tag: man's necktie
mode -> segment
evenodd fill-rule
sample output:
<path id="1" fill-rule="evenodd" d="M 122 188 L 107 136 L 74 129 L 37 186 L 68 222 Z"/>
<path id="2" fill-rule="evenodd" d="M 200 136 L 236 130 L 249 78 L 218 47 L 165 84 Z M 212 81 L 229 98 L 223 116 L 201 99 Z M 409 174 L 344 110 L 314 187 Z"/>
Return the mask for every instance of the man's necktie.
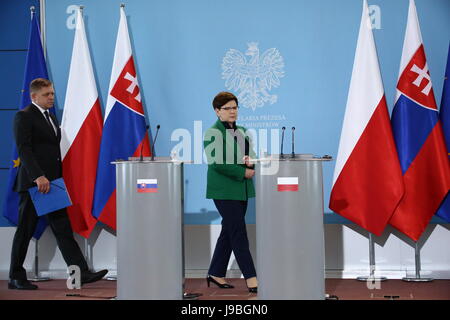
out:
<path id="1" fill-rule="evenodd" d="M 50 118 L 48 110 L 47 109 L 44 113 L 45 116 L 49 125 L 54 133 L 56 134 Z"/>

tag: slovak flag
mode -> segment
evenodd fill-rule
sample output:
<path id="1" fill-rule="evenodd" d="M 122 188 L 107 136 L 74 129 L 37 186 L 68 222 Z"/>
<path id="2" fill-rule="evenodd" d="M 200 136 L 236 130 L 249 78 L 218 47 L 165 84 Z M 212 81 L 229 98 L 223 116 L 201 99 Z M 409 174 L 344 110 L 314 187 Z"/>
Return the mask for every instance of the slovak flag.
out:
<path id="1" fill-rule="evenodd" d="M 63 176 L 72 201 L 73 205 L 67 208 L 69 218 L 74 231 L 87 239 L 98 221 L 92 215 L 92 207 L 99 151 L 103 124 L 99 98 L 92 66 L 81 8 L 78 8 L 74 43 L 61 126 L 61 147 L 63 171 Z"/>
<path id="2" fill-rule="evenodd" d="M 377 235 L 381 235 L 403 194 L 403 185 L 400 167 L 395 147 L 378 61 L 375 43 L 373 37 L 367 1 L 363 1 L 363 10 L 346 108 L 337 157 L 329 206 L 330 209 L 357 224 L 368 231 Z"/>
<path id="3" fill-rule="evenodd" d="M 100 221 L 116 230 L 116 181 L 115 166 L 112 161 L 140 155 L 141 147 L 143 156 L 150 156 L 150 146 L 146 128 L 146 124 L 143 105 L 139 88 L 138 79 L 132 53 L 126 17 L 123 7 L 120 7 L 120 19 L 108 96 L 105 112 L 104 125 L 101 143 L 94 197 L 93 210 L 93 215 Z"/>
<path id="4" fill-rule="evenodd" d="M 158 186 L 157 179 L 137 179 L 137 192 L 140 193 L 157 193 L 158 191 Z"/>
<path id="5" fill-rule="evenodd" d="M 397 88 L 396 100 L 391 119 L 396 144 L 402 170 L 405 188 L 405 195 L 390 220 L 391 225 L 415 241 L 418 240 L 450 188 L 450 174 L 449 161 L 441 125 L 439 118 L 426 58 L 414 1 L 410 0 L 407 25 L 404 42 Z"/>

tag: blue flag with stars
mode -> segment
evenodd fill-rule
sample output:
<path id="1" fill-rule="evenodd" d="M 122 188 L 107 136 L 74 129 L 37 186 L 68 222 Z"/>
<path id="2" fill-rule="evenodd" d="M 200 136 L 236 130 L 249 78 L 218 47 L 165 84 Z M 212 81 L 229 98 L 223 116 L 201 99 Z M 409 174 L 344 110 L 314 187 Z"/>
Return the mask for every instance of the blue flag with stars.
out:
<path id="1" fill-rule="evenodd" d="M 449 82 L 450 70 L 450 43 L 449 45 L 449 50 L 445 75 L 444 82 L 441 104 L 440 109 L 440 117 L 446 142 L 447 150 L 450 157 L 450 86 Z M 450 197 L 448 193 L 436 214 L 436 215 L 450 223 Z"/>
<path id="2" fill-rule="evenodd" d="M 20 104 L 20 109 L 22 109 L 30 104 L 31 102 L 29 90 L 29 85 L 32 80 L 38 78 L 44 78 L 48 79 L 48 75 L 40 36 L 40 32 L 36 13 L 33 12 L 31 20 L 29 44 L 28 48 L 22 92 Z M 14 143 L 10 166 L 8 182 L 5 201 L 4 200 L 3 215 L 11 224 L 16 225 L 18 224 L 18 216 L 19 194 L 13 190 L 13 188 L 20 162 L 18 155 L 17 149 Z M 34 238 L 39 239 L 45 230 L 48 224 L 46 218 L 44 217 L 39 218 L 37 226 L 33 236 Z M 54 108 L 52 108 L 50 112 L 54 112 Z"/>

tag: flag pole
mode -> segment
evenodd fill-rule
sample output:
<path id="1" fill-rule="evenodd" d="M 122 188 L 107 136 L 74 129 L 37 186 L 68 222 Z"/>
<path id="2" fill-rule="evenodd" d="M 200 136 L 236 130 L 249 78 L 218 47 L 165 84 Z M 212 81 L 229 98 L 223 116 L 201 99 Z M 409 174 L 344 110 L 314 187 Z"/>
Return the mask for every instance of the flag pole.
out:
<path id="1" fill-rule="evenodd" d="M 117 276 L 115 276 L 111 275 L 111 276 L 106 277 L 106 280 L 111 281 L 117 281 Z M 124 2 L 123 4 L 122 2 L 120 5 L 120 8 L 124 8 L 125 6 Z"/>
<path id="2" fill-rule="evenodd" d="M 89 267 L 89 268 L 93 268 L 92 257 L 90 253 L 91 251 L 91 247 L 87 238 L 84 238 L 85 258 Z"/>
<path id="3" fill-rule="evenodd" d="M 84 238 L 84 247 L 85 251 L 84 255 L 86 260 L 89 267 L 89 268 L 93 268 L 90 253 L 90 246 L 87 238 Z M 83 16 L 84 10 L 84 5 L 80 5 L 79 8 L 82 16 Z"/>
<path id="4" fill-rule="evenodd" d="M 52 280 L 48 277 L 40 277 L 39 274 L 39 248 L 38 250 L 39 244 L 39 240 L 37 239 L 35 239 L 35 250 L 34 269 L 34 278 L 31 279 L 32 282 L 40 282 Z M 30 15 L 31 19 L 32 19 L 36 9 L 35 6 L 31 6 L 30 9 Z"/>
<path id="5" fill-rule="evenodd" d="M 117 281 L 117 276 L 109 275 L 111 276 L 106 277 L 105 279 L 109 281 Z M 120 8 L 124 8 L 125 6 L 124 2 L 123 4 L 122 2 L 120 5 Z"/>
<path id="6" fill-rule="evenodd" d="M 39 240 L 36 239 L 35 242 L 35 252 L 34 271 L 34 278 L 30 279 L 30 281 L 35 282 L 40 282 L 52 280 L 48 277 L 40 277 L 39 274 L 39 249 L 38 251 L 39 244 Z"/>
<path id="7" fill-rule="evenodd" d="M 117 276 L 115 276 L 111 275 L 111 276 L 106 277 L 106 280 L 111 281 L 117 281 Z M 124 8 L 125 6 L 124 2 L 123 4 L 122 2 L 120 5 L 120 8 Z"/>
<path id="8" fill-rule="evenodd" d="M 117 276 L 114 276 L 112 275 L 105 278 L 105 279 L 109 281 L 117 281 Z M 124 2 L 123 4 L 122 2 L 120 5 L 120 8 L 124 8 L 125 6 Z"/>
<path id="9" fill-rule="evenodd" d="M 368 281 L 384 281 L 389 280 L 385 277 L 375 277 L 375 265 L 376 267 L 375 260 L 375 248 L 374 243 L 373 234 L 369 232 L 369 258 L 370 272 L 369 276 L 367 276 L 357 277 L 356 280 L 365 282 Z"/>
<path id="10" fill-rule="evenodd" d="M 415 277 L 406 277 L 402 278 L 403 281 L 410 282 L 430 282 L 434 280 L 433 278 L 422 278 L 420 275 L 421 264 L 420 251 L 419 245 L 417 241 L 415 243 Z"/>
<path id="11" fill-rule="evenodd" d="M 117 263 L 116 265 L 116 275 L 110 275 L 105 278 L 105 280 L 110 281 L 117 281 Z M 116 235 L 117 237 L 117 234 Z"/>

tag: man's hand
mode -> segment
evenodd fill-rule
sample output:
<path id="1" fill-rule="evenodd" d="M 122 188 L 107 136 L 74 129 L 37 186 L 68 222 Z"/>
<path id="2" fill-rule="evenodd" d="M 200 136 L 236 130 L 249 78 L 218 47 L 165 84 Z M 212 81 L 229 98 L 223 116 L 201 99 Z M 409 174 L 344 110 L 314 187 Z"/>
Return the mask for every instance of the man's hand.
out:
<path id="1" fill-rule="evenodd" d="M 34 181 L 37 185 L 38 189 L 38 191 L 45 194 L 49 192 L 50 190 L 50 181 L 44 176 L 40 176 Z"/>
<path id="2" fill-rule="evenodd" d="M 246 179 L 250 179 L 254 176 L 255 172 L 253 169 L 246 169 L 245 173 L 245 177 Z"/>

